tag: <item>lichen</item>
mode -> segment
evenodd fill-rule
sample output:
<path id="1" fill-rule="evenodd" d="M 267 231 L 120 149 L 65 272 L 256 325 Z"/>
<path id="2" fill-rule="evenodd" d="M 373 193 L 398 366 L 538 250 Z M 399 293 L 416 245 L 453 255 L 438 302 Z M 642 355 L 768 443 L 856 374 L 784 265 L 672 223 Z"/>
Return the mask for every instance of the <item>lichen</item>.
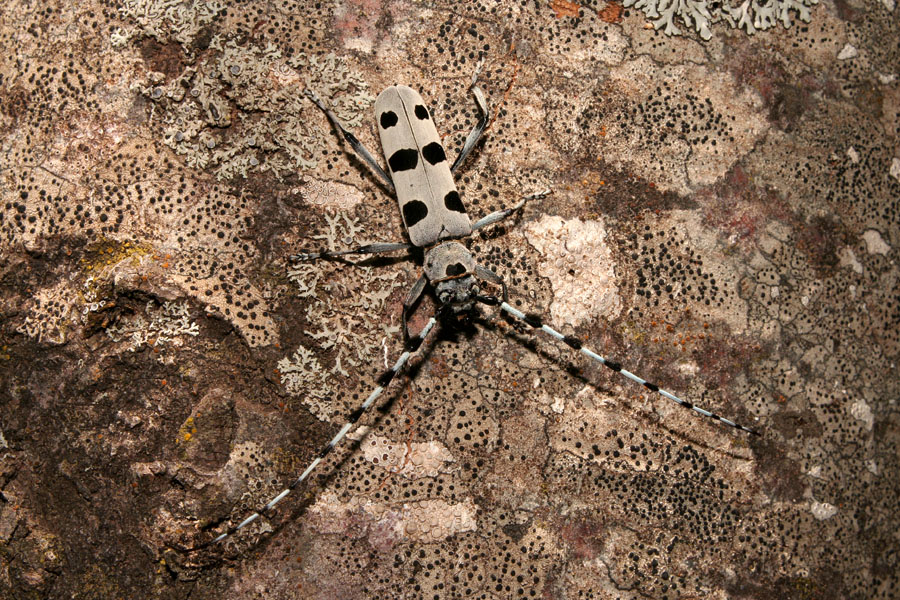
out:
<path id="1" fill-rule="evenodd" d="M 134 351 L 145 345 L 155 347 L 163 345 L 181 346 L 184 342 L 184 336 L 196 337 L 199 333 L 199 325 L 192 320 L 189 305 L 185 302 L 164 302 L 161 306 L 152 301 L 148 301 L 145 310 L 146 316 L 138 314 L 132 319 L 107 328 L 106 333 L 110 339 L 117 343 L 125 342 L 129 351 Z"/>
<path id="2" fill-rule="evenodd" d="M 173 40 L 184 45 L 190 45 L 201 31 L 214 20 L 225 7 L 224 3 L 217 0 L 208 0 L 201 2 L 195 2 L 188 0 L 124 0 L 119 12 L 124 18 L 134 21 L 143 34 L 150 36 L 163 43 Z M 117 29 L 113 41 L 120 41 L 124 33 Z"/>
<path id="3" fill-rule="evenodd" d="M 608 319 L 616 318 L 621 310 L 621 302 L 616 283 L 616 276 L 611 253 L 606 241 L 606 229 L 601 221 L 564 220 L 557 216 L 544 216 L 540 221 L 529 223 L 525 229 L 526 240 L 542 255 L 539 265 L 540 275 L 550 280 L 554 298 L 549 310 L 555 323 L 565 323 L 575 326 L 601 316 Z"/>
<path id="4" fill-rule="evenodd" d="M 373 545 L 381 545 L 377 537 L 389 537 L 391 543 L 410 542 L 436 543 L 458 534 L 476 530 L 478 506 L 470 499 L 457 503 L 449 503 L 445 500 L 435 499 L 401 503 L 375 502 L 356 497 L 342 503 L 333 493 L 325 492 L 309 510 L 321 533 L 359 533 L 360 529 L 356 522 L 362 520 L 365 526 L 362 530 L 369 538 Z"/>
<path id="5" fill-rule="evenodd" d="M 811 17 L 810 8 L 818 4 L 818 0 L 773 0 L 769 2 L 760 2 L 756 0 L 745 0 L 735 6 L 727 2 L 713 3 L 706 0 L 624 0 L 624 7 L 633 7 L 643 11 L 656 29 L 662 29 L 666 35 L 681 35 L 681 31 L 676 24 L 679 19 L 686 27 L 695 29 L 703 40 L 711 40 L 712 34 L 709 28 L 711 24 L 723 21 L 733 28 L 742 29 L 749 35 L 772 28 L 779 23 L 786 29 L 792 25 L 794 15 L 801 21 L 808 23 Z"/>
<path id="6" fill-rule="evenodd" d="M 162 110 L 157 115 L 163 127 L 163 141 L 193 168 L 213 170 L 219 180 L 246 178 L 251 174 L 269 172 L 279 180 L 298 171 L 317 167 L 315 155 L 325 136 L 330 134 L 322 119 L 310 119 L 317 109 L 304 95 L 304 89 L 311 89 L 325 98 L 338 116 L 350 127 L 357 126 L 375 98 L 368 93 L 368 84 L 347 62 L 332 54 L 321 56 L 301 54 L 287 56 L 274 43 L 260 46 L 247 42 L 240 44 L 234 39 L 217 35 L 210 41 L 209 50 L 200 61 L 167 81 L 164 73 L 148 72 L 145 84 L 138 87 L 140 92 Z"/>
<path id="7" fill-rule="evenodd" d="M 60 282 L 55 286 L 41 289 L 33 295 L 29 304 L 28 311 L 22 323 L 17 326 L 16 331 L 35 339 L 39 342 L 57 345 L 65 343 L 67 330 L 72 321 L 71 317 L 72 305 L 64 300 L 66 296 L 65 292 L 68 287 L 64 282 Z"/>
<path id="8" fill-rule="evenodd" d="M 295 285 L 301 297 L 312 299 L 306 309 L 306 321 L 311 325 L 303 332 L 317 343 L 319 352 L 331 352 L 333 363 L 325 369 L 307 348 L 300 347 L 291 359 L 283 359 L 278 366 L 286 391 L 302 399 L 320 419 L 330 419 L 347 411 L 350 407 L 324 400 L 331 397 L 325 390 L 337 388 L 350 377 L 350 369 L 366 372 L 386 359 L 388 344 L 395 348 L 400 328 L 389 314 L 386 319 L 371 319 L 372 314 L 384 315 L 389 297 L 404 284 L 400 273 L 394 270 L 365 266 L 348 267 L 323 263 L 312 264 L 300 262 L 288 270 L 288 277 Z M 310 240 L 319 240 L 322 246 L 330 250 L 344 249 L 364 244 L 358 237 L 364 230 L 358 220 L 341 213 L 327 212 L 325 216 L 326 231 L 310 236 Z"/>
<path id="9" fill-rule="evenodd" d="M 455 459 L 446 446 L 436 441 L 422 442 L 397 442 L 383 436 L 370 434 L 365 436 L 362 446 L 363 454 L 366 460 L 378 465 L 393 474 L 401 475 L 408 478 L 433 477 L 442 472 L 448 472 Z"/>
<path id="10" fill-rule="evenodd" d="M 278 362 L 277 367 L 281 382 L 288 394 L 303 398 L 317 417 L 324 419 L 332 415 L 324 414 L 316 414 L 321 405 L 319 401 L 325 400 L 329 395 L 329 387 L 322 377 L 323 369 L 319 361 L 309 349 L 301 345 L 297 349 L 292 356 L 283 358 Z"/>

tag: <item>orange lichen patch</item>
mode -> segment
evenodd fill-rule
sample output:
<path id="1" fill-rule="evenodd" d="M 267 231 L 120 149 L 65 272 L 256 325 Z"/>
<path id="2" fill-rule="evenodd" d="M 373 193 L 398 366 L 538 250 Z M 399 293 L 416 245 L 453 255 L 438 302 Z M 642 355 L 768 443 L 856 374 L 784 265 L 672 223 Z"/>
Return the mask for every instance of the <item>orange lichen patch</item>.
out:
<path id="1" fill-rule="evenodd" d="M 605 181 L 598 173 L 591 171 L 586 174 L 580 181 L 581 184 L 589 194 L 593 194 L 597 192 L 600 187 L 605 185 Z M 585 218 L 595 220 L 597 220 L 590 215 L 585 215 Z M 597 160 L 602 161 L 602 157 L 598 157 Z"/>
<path id="2" fill-rule="evenodd" d="M 88 246 L 86 254 L 80 261 L 86 271 L 93 271 L 116 265 L 131 258 L 133 266 L 139 264 L 141 257 L 150 253 L 149 246 L 133 243 L 128 241 L 120 242 L 102 237 L 99 241 Z"/>
<path id="3" fill-rule="evenodd" d="M 604 21 L 613 24 L 622 22 L 623 8 L 621 4 L 610 2 L 602 9 L 597 13 L 599 18 Z"/>
<path id="4" fill-rule="evenodd" d="M 550 7 L 556 14 L 556 18 L 573 17 L 578 17 L 580 6 L 576 3 L 565 0 L 550 0 Z"/>
<path id="5" fill-rule="evenodd" d="M 189 442 L 197 432 L 197 429 L 194 417 L 188 417 L 179 429 L 177 441 Z"/>

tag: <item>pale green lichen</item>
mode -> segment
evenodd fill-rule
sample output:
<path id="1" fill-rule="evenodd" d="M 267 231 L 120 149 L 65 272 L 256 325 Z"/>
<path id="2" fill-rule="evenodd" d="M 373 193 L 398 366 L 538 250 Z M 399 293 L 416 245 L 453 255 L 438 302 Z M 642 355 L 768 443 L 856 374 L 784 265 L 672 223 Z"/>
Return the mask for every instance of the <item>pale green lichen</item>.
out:
<path id="1" fill-rule="evenodd" d="M 200 327 L 191 318 L 188 304 L 183 302 L 165 302 L 159 307 L 153 301 L 149 301 L 145 307 L 146 316 L 138 314 L 132 319 L 110 327 L 106 329 L 107 336 L 116 343 L 124 342 L 128 344 L 128 350 L 134 351 L 146 344 L 154 347 L 168 344 L 178 346 L 184 344 L 183 336 L 198 336 Z"/>
<path id="2" fill-rule="evenodd" d="M 217 0 L 206 0 L 202 2 L 196 2 L 189 0 L 124 0 L 119 12 L 123 17 L 135 22 L 143 34 L 153 37 L 161 43 L 166 43 L 173 40 L 185 46 L 190 45 L 203 28 L 210 24 L 224 8 L 224 4 Z"/>
<path id="3" fill-rule="evenodd" d="M 121 48 L 128 44 L 134 33 L 121 28 L 116 28 L 110 35 L 110 42 L 113 48 Z"/>
<path id="4" fill-rule="evenodd" d="M 318 325 L 318 331 L 306 330 L 306 334 L 319 342 L 322 349 L 327 350 L 335 349 L 337 353 L 333 372 L 348 376 L 345 366 L 358 368 L 371 363 L 373 356 L 377 356 L 386 339 L 392 339 L 400 330 L 398 325 L 383 324 L 372 331 L 370 313 L 384 311 L 388 298 L 396 288 L 402 286 L 397 272 L 387 272 L 369 267 L 359 267 L 351 271 L 334 272 L 321 286 L 321 300 L 311 303 L 307 308 L 307 321 Z M 329 251 L 361 244 L 355 237 L 364 230 L 357 220 L 348 218 L 344 213 L 332 215 L 325 214 L 329 232 L 311 238 L 324 241 Z M 335 298 L 341 298 L 340 307 L 336 306 Z"/>
<path id="5" fill-rule="evenodd" d="M 677 19 L 688 27 L 695 29 L 702 39 L 709 40 L 712 36 L 709 26 L 713 23 L 724 21 L 733 28 L 742 29 L 750 36 L 757 31 L 766 30 L 780 23 L 787 29 L 792 25 L 792 12 L 801 21 L 809 23 L 811 17 L 809 8 L 817 4 L 819 0 L 775 0 L 769 1 L 745 0 L 734 7 L 728 3 L 713 3 L 706 0 L 624 0 L 624 6 L 640 9 L 652 23 L 655 29 L 662 29 L 666 35 L 680 35 L 681 31 L 676 24 Z"/>
<path id="6" fill-rule="evenodd" d="M 312 412 L 321 418 L 328 419 L 344 412 L 348 407 L 320 401 L 327 397 L 327 390 L 340 389 L 343 384 L 335 378 L 350 378 L 349 369 L 359 370 L 371 367 L 374 361 L 380 366 L 389 344 L 393 347 L 401 328 L 392 321 L 371 318 L 372 314 L 384 314 L 388 299 L 404 282 L 401 274 L 362 266 L 349 270 L 331 265 L 301 263 L 288 272 L 288 277 L 298 288 L 301 296 L 312 299 L 306 310 L 306 321 L 316 327 L 305 330 L 305 334 L 317 342 L 319 350 L 334 354 L 333 364 L 330 369 L 324 368 L 308 349 L 301 346 L 290 359 L 285 358 L 277 365 L 286 389 L 290 394 L 303 397 Z M 356 237 L 364 230 L 359 221 L 341 213 L 325 214 L 327 231 L 311 237 L 330 250 L 341 249 L 366 243 Z"/>
<path id="7" fill-rule="evenodd" d="M 301 344 L 291 356 L 281 359 L 277 364 L 277 369 L 286 392 L 293 396 L 302 397 L 306 400 L 312 399 L 323 400 L 329 396 L 329 388 L 322 376 L 324 370 L 321 364 L 312 352 Z M 309 407 L 318 418 L 325 420 L 334 415 L 324 414 L 316 408 L 324 406 L 317 402 L 308 402 Z"/>
<path id="8" fill-rule="evenodd" d="M 318 109 L 304 97 L 304 89 L 312 89 L 328 100 L 336 114 L 350 127 L 358 125 L 374 100 L 361 76 L 333 53 L 323 56 L 298 55 L 287 58 L 274 43 L 263 46 L 240 44 L 234 39 L 216 35 L 209 42 L 209 55 L 166 83 L 161 73 L 149 72 L 146 84 L 137 87 L 140 92 L 162 110 L 153 114 L 162 121 L 164 142 L 193 168 L 213 168 L 219 180 L 247 177 L 254 172 L 269 172 L 280 179 L 297 171 L 316 167 L 315 155 L 327 133 L 321 120 L 310 118 Z M 224 131 L 239 127 L 242 135 L 228 135 Z"/>

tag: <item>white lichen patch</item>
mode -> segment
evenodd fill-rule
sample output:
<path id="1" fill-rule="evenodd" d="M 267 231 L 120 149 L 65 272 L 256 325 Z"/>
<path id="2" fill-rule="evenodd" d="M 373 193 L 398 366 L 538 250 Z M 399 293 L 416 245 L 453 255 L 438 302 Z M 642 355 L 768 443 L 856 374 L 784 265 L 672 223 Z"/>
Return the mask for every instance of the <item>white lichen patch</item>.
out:
<path id="1" fill-rule="evenodd" d="M 331 414 L 320 414 L 321 403 L 315 400 L 321 401 L 328 397 L 329 389 L 324 383 L 322 377 L 323 368 L 313 353 L 301 344 L 292 356 L 281 359 L 276 366 L 280 376 L 282 385 L 290 395 L 303 398 L 304 402 L 317 417 L 323 420 L 330 418 Z"/>
<path id="2" fill-rule="evenodd" d="M 126 342 L 130 351 L 134 351 L 145 345 L 155 347 L 163 345 L 183 346 L 185 336 L 197 336 L 199 332 L 199 326 L 192 320 L 187 302 L 165 302 L 160 306 L 149 300 L 145 308 L 145 314 L 138 314 L 129 320 L 122 320 L 117 324 L 106 329 L 107 336 L 116 343 Z"/>
<path id="3" fill-rule="evenodd" d="M 850 407 L 850 413 L 854 418 L 863 422 L 868 431 L 872 430 L 874 423 L 874 416 L 868 403 L 865 400 L 861 399 L 853 403 Z"/>
<path id="4" fill-rule="evenodd" d="M 774 0 L 767 2 L 760 2 L 756 0 L 745 0 L 736 2 L 710 3 L 705 0 L 624 0 L 625 8 L 633 7 L 643 11 L 655 29 L 662 29 L 666 35 L 681 35 L 679 24 L 695 30 L 703 40 L 709 40 L 712 36 L 710 25 L 719 22 L 726 22 L 731 28 L 742 29 L 751 36 L 757 31 L 769 29 L 779 24 L 789 29 L 795 18 L 808 24 L 811 18 L 810 8 L 818 4 L 818 0 Z"/>
<path id="5" fill-rule="evenodd" d="M 860 274 L 863 272 L 863 266 L 858 259 L 852 249 L 848 247 L 844 247 L 838 252 L 839 264 L 843 267 L 850 267 L 855 273 Z"/>
<path id="6" fill-rule="evenodd" d="M 299 263 L 288 272 L 288 277 L 300 291 L 301 296 L 311 299 L 306 310 L 306 322 L 312 326 L 304 332 L 317 343 L 319 351 L 332 353 L 332 365 L 325 367 L 320 361 L 303 363 L 303 357 L 294 357 L 284 364 L 296 363 L 298 367 L 292 371 L 292 378 L 314 378 L 316 390 L 345 388 L 351 375 L 350 369 L 363 369 L 373 366 L 373 357 L 383 356 L 385 344 L 392 344 L 397 338 L 401 328 L 393 318 L 373 319 L 372 314 L 383 315 L 387 312 L 387 302 L 396 289 L 405 285 L 402 273 L 395 270 L 363 266 L 348 269 L 323 262 L 313 264 Z M 364 229 L 357 219 L 352 219 L 344 213 L 325 214 L 326 230 L 310 238 L 321 241 L 318 246 L 333 250 L 344 249 L 369 243 L 358 238 Z M 342 405 L 327 399 L 324 393 L 310 395 L 301 384 L 288 389 L 289 393 L 301 397 L 315 415 L 327 421 L 352 409 L 356 406 Z M 301 369 L 309 371 L 300 376 Z"/>
<path id="7" fill-rule="evenodd" d="M 408 478 L 431 477 L 451 470 L 448 466 L 456 461 L 447 447 L 437 441 L 423 442 L 396 442 L 383 436 L 371 435 L 363 442 L 363 455 L 366 460 L 383 468 L 391 473 L 402 475 Z"/>
<path id="8" fill-rule="evenodd" d="M 891 248 L 884 240 L 880 233 L 876 230 L 870 229 L 863 233 L 863 238 L 866 244 L 867 250 L 869 254 L 880 254 L 885 255 L 889 253 Z"/>
<path id="9" fill-rule="evenodd" d="M 810 511 L 815 518 L 819 520 L 825 520 L 830 518 L 836 514 L 838 510 L 836 506 L 825 502 L 820 502 L 813 500 L 810 504 Z"/>
<path id="10" fill-rule="evenodd" d="M 306 182 L 302 190 L 302 196 L 304 201 L 317 207 L 323 207 L 341 211 L 348 211 L 364 200 L 364 196 L 356 187 L 338 182 L 313 179 Z"/>
<path id="11" fill-rule="evenodd" d="M 602 221 L 564 220 L 557 216 L 544 216 L 541 220 L 527 225 L 524 234 L 529 243 L 542 255 L 538 267 L 539 273 L 550 281 L 554 299 L 550 307 L 553 322 L 559 325 L 564 323 L 576 326 L 600 316 L 611 319 L 617 316 L 621 309 L 621 302 L 616 284 L 612 256 L 606 241 L 606 230 Z"/>
<path id="12" fill-rule="evenodd" d="M 365 529 L 370 537 L 389 537 L 397 541 L 409 541 L 429 543 L 439 542 L 459 533 L 477 530 L 477 507 L 471 498 L 459 503 L 449 503 L 440 499 L 434 499 L 396 504 L 381 502 L 373 502 L 361 497 L 355 497 L 346 502 L 341 502 L 333 492 L 327 492 L 320 495 L 318 500 L 310 509 L 310 515 L 315 521 L 315 528 L 323 533 L 351 534 L 348 528 L 361 522 L 367 525 Z M 385 527 L 390 530 L 386 536 Z"/>
<path id="13" fill-rule="evenodd" d="M 471 499 L 462 503 L 452 504 L 440 499 L 433 499 L 415 503 L 404 504 L 402 514 L 403 531 L 406 538 L 413 540 L 427 542 L 436 542 L 447 538 L 455 534 L 475 530 L 477 525 L 476 519 L 477 507 Z"/>
<path id="14" fill-rule="evenodd" d="M 206 0 L 202 2 L 194 2 L 187 0 L 124 0 L 120 9 L 121 17 L 135 22 L 143 34 L 153 37 L 163 44 L 173 40 L 185 45 L 190 45 L 203 28 L 210 24 L 224 7 L 223 3 L 217 0 Z M 115 45 L 125 33 L 117 29 L 111 40 Z"/>
<path id="15" fill-rule="evenodd" d="M 858 51 L 856 47 L 848 43 L 841 50 L 837 55 L 838 60 L 847 60 L 858 57 Z"/>

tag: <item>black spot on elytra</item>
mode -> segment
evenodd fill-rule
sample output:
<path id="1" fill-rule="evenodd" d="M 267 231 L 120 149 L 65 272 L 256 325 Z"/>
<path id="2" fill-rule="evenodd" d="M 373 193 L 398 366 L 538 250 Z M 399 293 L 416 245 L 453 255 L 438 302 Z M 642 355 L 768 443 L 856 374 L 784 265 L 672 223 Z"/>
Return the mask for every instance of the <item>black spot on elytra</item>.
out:
<path id="1" fill-rule="evenodd" d="M 418 162 L 418 152 L 414 149 L 400 149 L 393 153 L 393 154 L 389 159 L 389 165 L 392 172 L 397 172 L 415 169 Z"/>
<path id="2" fill-rule="evenodd" d="M 461 275 L 465 273 L 466 271 L 465 267 L 460 263 L 455 263 L 451 265 L 448 265 L 445 271 L 445 277 L 451 277 Z"/>
<path id="3" fill-rule="evenodd" d="M 381 114 L 380 119 L 380 124 L 383 129 L 387 129 L 397 124 L 398 120 L 397 114 L 392 111 L 386 111 Z"/>
<path id="4" fill-rule="evenodd" d="M 446 208 L 451 211 L 460 213 L 464 213 L 466 212 L 459 194 L 456 190 L 452 190 L 445 195 L 444 202 Z"/>
<path id="5" fill-rule="evenodd" d="M 412 227 L 427 217 L 428 213 L 428 208 L 424 203 L 418 200 L 411 200 L 403 205 L 402 210 L 403 218 L 407 228 L 411 228 Z"/>
<path id="6" fill-rule="evenodd" d="M 446 156 L 442 145 L 438 142 L 433 142 L 422 148 L 422 153 L 424 157 L 431 165 L 435 165 L 446 160 Z"/>
<path id="7" fill-rule="evenodd" d="M 428 112 L 425 106 L 421 105 L 416 105 L 414 110 L 415 116 L 421 120 L 428 120 L 429 116 Z"/>

